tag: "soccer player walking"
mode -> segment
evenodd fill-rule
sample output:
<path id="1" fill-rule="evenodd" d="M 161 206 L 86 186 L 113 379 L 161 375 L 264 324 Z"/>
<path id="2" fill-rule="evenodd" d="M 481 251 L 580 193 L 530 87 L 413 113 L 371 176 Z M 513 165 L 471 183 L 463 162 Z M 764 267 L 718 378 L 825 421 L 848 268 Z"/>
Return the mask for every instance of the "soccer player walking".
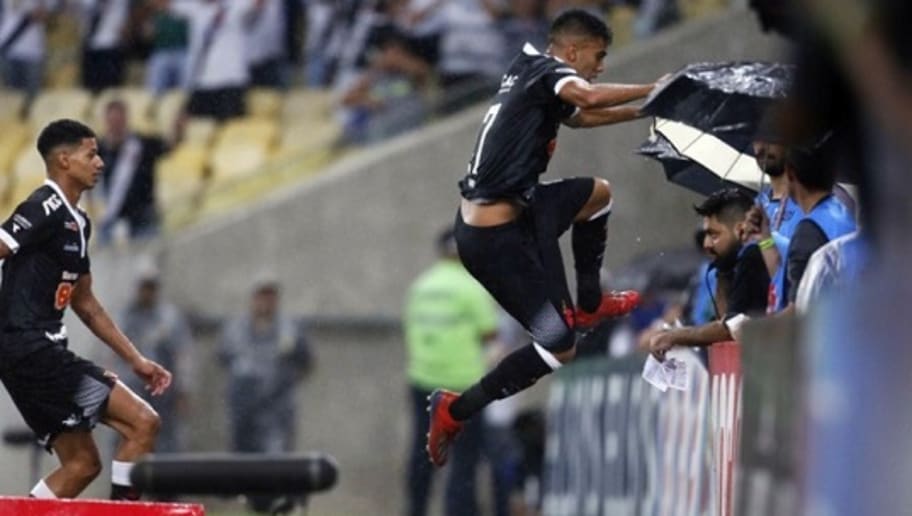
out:
<path id="1" fill-rule="evenodd" d="M 101 471 L 99 453 L 90 431 L 99 421 L 115 429 L 123 439 L 112 463 L 112 499 L 138 499 L 138 493 L 130 487 L 129 473 L 134 461 L 153 449 L 160 422 L 154 410 L 109 372 L 67 349 L 67 332 L 62 320 L 66 307 L 70 305 L 86 326 L 100 339 L 128 363 L 154 396 L 165 392 L 171 381 L 171 373 L 143 356 L 113 322 L 92 291 L 92 279 L 87 248 L 92 229 L 87 214 L 76 206 L 82 193 L 96 185 L 104 165 L 92 130 L 75 120 L 57 120 L 43 129 L 36 145 L 46 165 L 47 181 L 29 196 L 0 227 L 0 259 L 4 259 L 0 289 L 0 378 L 24 419 L 44 446 L 57 454 L 61 465 L 33 488 L 30 495 L 40 498 L 70 498 L 78 496 Z"/>
<path id="2" fill-rule="evenodd" d="M 638 106 L 621 105 L 645 97 L 656 85 L 590 84 L 600 74 L 612 33 L 602 20 L 583 10 L 569 10 L 553 21 L 547 53 L 541 53 L 527 43 L 503 76 L 499 89 L 483 119 L 465 178 L 460 183 L 462 198 L 454 229 L 460 255 L 467 269 L 531 335 L 534 343 L 509 355 L 479 381 L 460 395 L 440 389 L 430 396 L 431 422 L 427 448 L 432 462 L 439 466 L 446 462 L 448 446 L 464 422 L 494 400 L 512 396 L 572 359 L 575 353 L 575 330 L 593 326 L 605 318 L 623 315 L 634 309 L 640 298 L 635 291 L 602 293 L 599 278 L 613 196 L 607 181 L 599 178 L 575 178 L 540 184 L 537 179 L 547 168 L 561 123 L 573 127 L 596 127 L 640 118 Z M 577 286 L 577 305 L 572 304 L 557 238 L 571 227 Z"/>

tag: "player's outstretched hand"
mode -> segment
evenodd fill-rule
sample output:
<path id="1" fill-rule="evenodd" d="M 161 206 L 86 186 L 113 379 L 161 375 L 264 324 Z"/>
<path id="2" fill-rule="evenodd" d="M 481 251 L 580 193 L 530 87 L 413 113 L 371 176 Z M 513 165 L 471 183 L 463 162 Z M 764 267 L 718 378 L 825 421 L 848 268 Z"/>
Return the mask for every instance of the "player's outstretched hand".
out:
<path id="1" fill-rule="evenodd" d="M 141 358 L 133 367 L 133 371 L 145 382 L 146 388 L 152 396 L 157 396 L 163 394 L 170 385 L 172 377 L 171 373 L 157 363 L 145 358 Z"/>
<path id="2" fill-rule="evenodd" d="M 666 73 L 657 80 L 655 81 L 654 85 L 654 89 L 662 87 L 666 84 L 674 77 L 674 73 Z"/>

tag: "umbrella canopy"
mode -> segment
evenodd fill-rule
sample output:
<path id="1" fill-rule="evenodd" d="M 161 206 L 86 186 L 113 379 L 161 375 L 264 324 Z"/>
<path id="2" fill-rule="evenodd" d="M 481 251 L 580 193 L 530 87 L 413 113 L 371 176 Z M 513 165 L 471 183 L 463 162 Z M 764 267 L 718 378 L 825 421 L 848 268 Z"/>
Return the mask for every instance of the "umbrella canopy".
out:
<path id="1" fill-rule="evenodd" d="M 722 188 L 740 188 L 753 196 L 762 188 L 764 175 L 753 156 L 738 151 L 711 134 L 702 132 L 685 124 L 663 119 L 655 119 L 649 139 L 641 145 L 637 152 L 657 160 L 662 164 L 667 178 L 671 182 L 703 195 L 708 195 Z"/>
<path id="2" fill-rule="evenodd" d="M 766 111 L 773 101 L 785 98 L 791 86 L 794 69 L 791 65 L 760 62 L 727 62 L 723 63 L 698 63 L 689 65 L 677 72 L 661 87 L 652 92 L 641 110 L 646 114 L 681 122 L 721 139 L 736 149 L 744 149 L 749 145 Z"/>

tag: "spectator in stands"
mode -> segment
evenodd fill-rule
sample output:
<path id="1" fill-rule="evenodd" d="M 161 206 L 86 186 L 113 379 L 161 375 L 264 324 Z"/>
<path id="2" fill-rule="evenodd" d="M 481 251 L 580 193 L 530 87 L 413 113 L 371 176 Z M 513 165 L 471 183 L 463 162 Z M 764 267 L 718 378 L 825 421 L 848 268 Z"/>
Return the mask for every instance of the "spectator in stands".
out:
<path id="1" fill-rule="evenodd" d="M 703 217 L 703 226 L 706 231 L 703 247 L 714 257 L 713 266 L 717 272 L 716 302 L 721 318 L 701 326 L 676 328 L 645 332 L 640 339 L 640 345 L 650 351 L 660 359 L 664 359 L 665 352 L 675 346 L 708 346 L 718 342 L 732 340 L 733 335 L 750 315 L 765 312 L 770 278 L 758 245 L 745 244 L 748 240 L 746 215 L 753 205 L 753 198 L 736 189 L 727 189 L 716 192 L 694 209 Z"/>
<path id="2" fill-rule="evenodd" d="M 312 367 L 313 357 L 311 349 L 301 324 L 280 310 L 280 287 L 276 278 L 268 274 L 260 274 L 254 279 L 249 313 L 230 318 L 225 322 L 218 347 L 218 359 L 227 371 L 228 420 L 231 450 L 243 453 L 285 453 L 294 450 L 296 435 L 296 388 Z M 251 506 L 258 511 L 267 511 L 274 501 L 270 498 L 251 497 Z"/>
<path id="3" fill-rule="evenodd" d="M 285 47 L 286 30 L 288 18 L 286 13 L 285 0 L 264 0 L 263 8 L 257 11 L 247 35 L 246 46 L 251 85 L 269 88 L 283 88 L 287 86 L 288 80 L 288 59 Z"/>
<path id="4" fill-rule="evenodd" d="M 2 0 L 0 16 L 0 74 L 6 87 L 21 91 L 31 96 L 41 89 L 44 69 L 45 47 L 45 26 L 55 4 L 54 0 L 26 0 L 20 1 Z"/>
<path id="5" fill-rule="evenodd" d="M 710 266 L 712 255 L 705 250 L 704 243 L 706 236 L 706 231 L 701 228 L 695 234 L 695 241 L 698 249 L 708 257 L 699 267 L 691 283 L 690 294 L 690 300 L 689 323 L 696 326 L 702 325 L 710 322 L 716 318 L 716 308 L 713 300 L 715 296 L 716 284 L 716 270 Z"/>
<path id="6" fill-rule="evenodd" d="M 186 87 L 187 58 L 189 31 L 187 20 L 168 11 L 163 9 L 168 0 L 150 0 L 157 7 L 148 16 L 142 25 L 145 38 L 150 42 L 151 50 L 146 66 L 146 74 L 145 81 L 146 87 L 157 96 L 170 89 Z"/>
<path id="7" fill-rule="evenodd" d="M 781 259 L 786 253 L 790 240 L 799 221 L 802 217 L 801 210 L 789 194 L 788 179 L 785 173 L 785 158 L 788 149 L 774 119 L 775 111 L 770 110 L 769 114 L 762 122 L 752 146 L 759 168 L 769 176 L 769 184 L 757 196 L 757 205 L 748 215 L 752 219 L 758 217 L 755 211 L 762 210 L 770 222 L 769 231 L 755 234 L 771 277 L 771 283 L 768 304 L 768 312 L 775 312 L 783 309 L 788 304 L 784 297 L 785 275 L 785 260 Z"/>
<path id="8" fill-rule="evenodd" d="M 412 516 L 426 515 L 434 470 L 426 455 L 425 446 L 428 429 L 427 399 L 433 390 L 441 387 L 460 390 L 467 388 L 485 373 L 484 344 L 496 337 L 498 320 L 495 304 L 488 294 L 468 273 L 459 261 L 452 232 L 449 228 L 437 238 L 438 261 L 416 279 L 409 289 L 404 309 L 404 325 L 407 355 L 407 372 L 412 410 L 412 438 L 409 450 L 407 486 L 407 514 Z M 467 423 L 452 449 L 451 468 L 447 482 L 444 507 L 445 516 L 476 516 L 479 510 L 475 492 L 477 467 L 483 447 L 484 431 L 482 418 L 476 418 Z"/>
<path id="9" fill-rule="evenodd" d="M 245 113 L 245 94 L 250 81 L 246 50 L 247 36 L 257 15 L 265 8 L 265 0 L 167 0 L 166 5 L 171 12 L 187 18 L 190 29 L 187 82 L 191 92 L 186 111 L 192 116 L 212 117 L 221 121 L 231 118 L 241 116 Z"/>
<path id="10" fill-rule="evenodd" d="M 442 37 L 440 51 L 439 75 L 445 98 L 442 107 L 443 113 L 451 113 L 488 97 L 495 91 L 502 72 L 505 47 L 503 35 L 497 26 L 497 20 L 507 12 L 499 0 L 450 0 L 444 7 L 445 28 Z"/>
<path id="11" fill-rule="evenodd" d="M 122 330 L 142 353 L 175 373 L 171 387 L 163 396 L 149 397 L 143 384 L 125 370 L 120 376 L 132 390 L 145 398 L 160 415 L 162 422 L 156 446 L 156 452 L 169 453 L 187 451 L 186 425 L 189 415 L 189 399 L 194 387 L 196 375 L 191 335 L 184 317 L 179 308 L 161 299 L 161 280 L 158 268 L 149 260 L 141 259 L 136 272 L 134 297 L 120 315 L 118 323 Z"/>
<path id="12" fill-rule="evenodd" d="M 398 23 L 408 36 L 412 43 L 413 48 L 418 55 L 432 66 L 436 67 L 439 61 L 440 49 L 440 43 L 445 24 L 442 8 L 448 0 L 397 0 L 402 5 Z"/>
<path id="13" fill-rule="evenodd" d="M 371 53 L 370 67 L 342 96 L 342 105 L 351 111 L 344 128 L 346 141 L 353 143 L 368 143 L 392 136 L 421 125 L 427 117 L 427 109 L 424 92 L 430 72 L 430 66 L 411 51 L 407 42 L 401 34 L 391 31 L 377 45 Z"/>
<path id="14" fill-rule="evenodd" d="M 147 238 L 159 234 L 160 220 L 155 197 L 155 165 L 168 148 L 161 138 L 141 136 L 130 131 L 128 106 L 123 101 L 114 99 L 104 107 L 104 133 L 98 142 L 99 154 L 105 163 L 101 184 L 98 190 L 101 196 L 100 200 L 104 207 L 99 226 L 99 242 L 104 243 L 110 242 L 114 228 L 121 221 L 126 223 L 131 238 Z"/>
<path id="15" fill-rule="evenodd" d="M 854 215 L 833 193 L 836 170 L 833 160 L 835 139 L 829 134 L 812 146 L 793 146 L 786 152 L 785 169 L 788 179 L 789 194 L 803 213 L 789 242 L 785 260 L 786 273 L 783 294 L 791 306 L 795 301 L 799 284 L 812 254 L 829 241 L 852 232 L 856 229 Z M 747 231 L 757 238 L 769 239 L 769 221 L 764 210 L 752 210 Z"/>
<path id="16" fill-rule="evenodd" d="M 93 92 L 98 92 L 104 89 L 123 85 L 126 78 L 126 41 L 131 12 L 131 0 L 79 0 L 82 10 L 82 52 L 81 71 L 82 83 L 85 88 Z"/>
<path id="17" fill-rule="evenodd" d="M 678 22 L 681 18 L 681 13 L 678 4 L 678 0 L 640 0 L 636 19 L 634 23 L 634 32 L 637 37 L 643 39 L 650 37 L 659 31 Z"/>
<path id="18" fill-rule="evenodd" d="M 338 19 L 336 15 L 336 3 L 331 0 L 302 0 L 305 4 L 306 34 L 304 54 L 305 60 L 305 82 L 310 87 L 320 88 L 328 86 L 331 82 L 332 50 L 335 45 L 331 44 Z"/>
<path id="19" fill-rule="evenodd" d="M 546 48 L 548 43 L 548 34 L 550 26 L 548 20 L 545 16 L 545 0 L 510 0 L 509 10 L 500 25 L 506 41 L 505 46 L 505 57 L 507 61 L 511 60 L 519 53 L 526 42 L 530 43 L 536 48 Z"/>

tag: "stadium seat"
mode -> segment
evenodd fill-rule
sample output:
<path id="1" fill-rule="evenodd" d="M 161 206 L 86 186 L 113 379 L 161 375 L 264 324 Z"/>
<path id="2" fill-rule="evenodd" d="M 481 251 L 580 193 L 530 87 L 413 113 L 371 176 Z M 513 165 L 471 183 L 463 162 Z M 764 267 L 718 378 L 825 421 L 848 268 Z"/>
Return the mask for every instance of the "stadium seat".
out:
<path id="1" fill-rule="evenodd" d="M 284 124 L 294 124 L 301 120 L 324 119 L 329 118 L 333 105 L 333 93 L 327 90 L 309 89 L 295 89 L 288 92 L 285 97 L 285 101 L 282 111 L 282 116 Z"/>
<path id="2" fill-rule="evenodd" d="M 21 119 L 22 114 L 26 98 L 25 94 L 14 90 L 0 90 L 0 122 L 15 121 Z"/>
<path id="3" fill-rule="evenodd" d="M 21 149 L 13 168 L 13 176 L 11 182 L 12 191 L 10 197 L 12 203 L 17 204 L 23 200 L 42 184 L 46 176 L 45 169 L 45 165 L 37 150 L 31 146 L 26 146 Z"/>
<path id="4" fill-rule="evenodd" d="M 155 134 L 158 129 L 152 116 L 152 108 L 155 99 L 149 92 L 142 88 L 130 87 L 128 88 L 113 88 L 102 91 L 94 101 L 91 114 L 93 127 L 98 131 L 103 130 L 104 111 L 108 103 L 116 99 L 122 100 L 128 106 L 129 123 L 131 129 L 141 134 Z"/>
<path id="5" fill-rule="evenodd" d="M 68 118 L 79 120 L 84 120 L 91 103 L 91 95 L 86 91 L 79 89 L 58 89 L 56 90 L 46 90 L 42 92 L 34 99 L 28 115 L 28 120 L 34 130 L 39 131 L 50 122 L 57 119 Z"/>
<path id="6" fill-rule="evenodd" d="M 0 138 L 0 175 L 11 172 L 14 161 L 18 157 L 21 150 L 27 143 L 32 133 L 29 127 L 23 123 L 15 121 L 8 121 L 4 122 L 0 122 L 0 134 L 2 134 L 2 138 Z"/>
<path id="7" fill-rule="evenodd" d="M 216 133 L 218 125 L 215 119 L 199 117 L 193 117 L 187 119 L 184 126 L 183 139 L 184 142 L 206 146 L 211 144 Z"/>
<path id="8" fill-rule="evenodd" d="M 219 132 L 216 143 L 219 146 L 237 143 L 255 143 L 264 146 L 268 149 L 273 147 L 278 137 L 279 128 L 275 122 L 266 119 L 248 118 L 243 118 L 228 121 Z"/>
<path id="9" fill-rule="evenodd" d="M 281 91 L 267 88 L 251 88 L 246 95 L 246 104 L 248 116 L 254 118 L 263 118 L 273 120 L 279 118 L 283 105 L 283 95 Z"/>
<path id="10" fill-rule="evenodd" d="M 173 89 L 160 96 L 154 108 L 153 118 L 157 133 L 168 141 L 174 136 L 177 121 L 183 112 L 186 100 L 186 94 L 183 90 Z"/>
<path id="11" fill-rule="evenodd" d="M 201 187 L 205 174 L 205 169 L 209 154 L 209 150 L 206 146 L 193 143 L 183 143 L 161 159 L 156 166 L 156 196 L 161 205 L 166 206 L 181 198 L 185 198 L 197 193 Z"/>
<path id="12" fill-rule="evenodd" d="M 254 174 L 266 161 L 268 154 L 267 150 L 262 144 L 237 142 L 235 143 L 217 146 L 213 151 L 210 162 L 212 169 L 213 181 L 218 182 L 237 179 Z"/>
<path id="13" fill-rule="evenodd" d="M 340 125 L 332 119 L 325 119 L 321 120 L 303 120 L 298 123 L 283 126 L 278 149 L 275 154 L 285 156 L 295 154 L 301 154 L 310 152 L 325 151 L 332 149 L 338 141 L 342 133 Z"/>

